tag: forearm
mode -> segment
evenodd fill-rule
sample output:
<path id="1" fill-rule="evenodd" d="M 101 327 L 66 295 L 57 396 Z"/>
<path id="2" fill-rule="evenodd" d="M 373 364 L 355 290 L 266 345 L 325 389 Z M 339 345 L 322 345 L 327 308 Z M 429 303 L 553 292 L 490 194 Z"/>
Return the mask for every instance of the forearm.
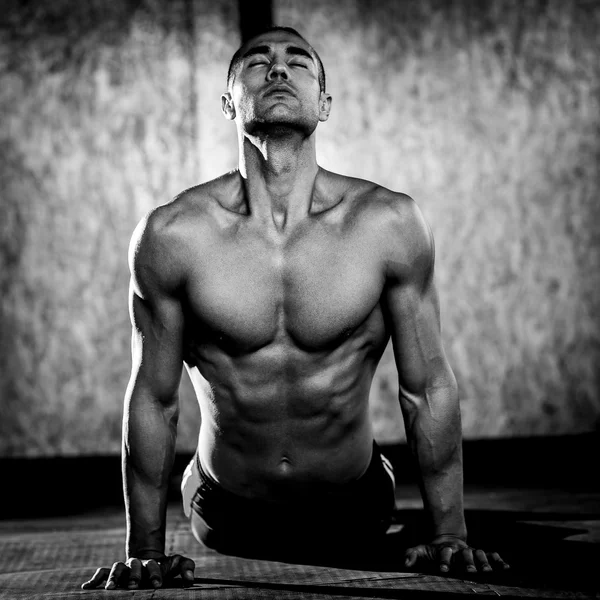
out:
<path id="1" fill-rule="evenodd" d="M 446 386 L 429 389 L 418 396 L 403 399 L 402 403 L 406 426 L 408 442 L 417 465 L 420 487 L 425 509 L 431 521 L 433 538 L 445 535 L 451 535 L 466 539 L 466 529 L 464 517 L 462 444 L 460 412 L 456 385 L 449 384 Z"/>
<path id="2" fill-rule="evenodd" d="M 133 556 L 140 558 L 158 558 L 164 554 L 165 544 L 166 514 L 168 488 L 175 452 L 175 445 L 177 429 L 178 405 L 176 398 L 166 404 L 146 393 L 134 391 L 126 400 L 123 428 L 123 478 L 127 525 L 126 553 L 128 557 Z"/>

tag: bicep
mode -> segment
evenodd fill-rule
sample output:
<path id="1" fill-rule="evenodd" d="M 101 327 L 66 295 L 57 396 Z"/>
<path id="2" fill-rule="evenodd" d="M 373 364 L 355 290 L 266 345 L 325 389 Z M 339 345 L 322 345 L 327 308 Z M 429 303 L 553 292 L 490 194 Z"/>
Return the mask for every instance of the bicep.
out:
<path id="1" fill-rule="evenodd" d="M 132 326 L 132 371 L 130 389 L 142 389 L 163 402 L 169 403 L 176 397 L 183 367 L 183 311 L 178 291 L 182 285 L 177 260 L 170 252 L 174 240 L 168 239 L 153 215 L 137 226 L 131 241 L 129 258 L 131 274 L 129 294 L 129 308 Z"/>
<path id="2" fill-rule="evenodd" d="M 443 347 L 441 335 L 439 301 L 432 274 L 423 286 L 411 284 L 396 283 L 388 287 L 385 299 L 391 327 L 391 333 L 394 355 L 398 373 L 401 398 L 409 398 L 416 395 L 422 395 L 426 389 L 451 384 L 453 376 L 450 370 Z"/>
<path id="3" fill-rule="evenodd" d="M 164 401 L 169 401 L 177 392 L 181 376 L 183 363 L 183 318 L 181 305 L 179 299 L 158 293 L 140 295 L 133 280 L 130 289 L 130 313 L 132 325 L 132 380 L 138 387 L 142 387 Z"/>
<path id="4" fill-rule="evenodd" d="M 444 352 L 441 333 L 439 300 L 434 278 L 435 249 L 432 232 L 413 201 L 404 204 L 404 218 L 393 223 L 392 234 L 388 239 L 389 245 L 384 300 L 389 320 L 395 360 L 398 372 L 401 402 L 413 404 L 427 398 L 427 391 L 439 387 L 455 387 L 456 383 Z"/>

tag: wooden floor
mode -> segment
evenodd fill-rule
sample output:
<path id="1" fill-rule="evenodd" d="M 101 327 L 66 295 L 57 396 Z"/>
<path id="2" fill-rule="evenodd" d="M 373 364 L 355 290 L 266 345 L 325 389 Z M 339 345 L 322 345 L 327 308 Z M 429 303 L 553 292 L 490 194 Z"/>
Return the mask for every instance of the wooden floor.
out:
<path id="1" fill-rule="evenodd" d="M 388 562 L 379 566 L 309 565 L 245 559 L 221 555 L 200 546 L 192 537 L 179 504 L 169 506 L 168 550 L 190 555 L 197 563 L 195 586 L 188 590 L 176 587 L 170 589 L 108 592 L 102 590 L 82 591 L 78 586 L 90 577 L 97 566 L 107 566 L 124 555 L 124 516 L 121 509 L 104 509 L 65 518 L 24 519 L 0 521 L 0 599 L 36 599 L 84 597 L 91 600 L 106 597 L 223 599 L 228 598 L 280 598 L 289 599 L 448 597 L 487 595 L 492 596 L 554 598 L 600 598 L 600 493 L 596 491 L 572 490 L 477 487 L 466 487 L 466 512 L 471 544 L 480 543 L 486 550 L 498 550 L 512 565 L 511 574 L 467 577 L 457 574 L 442 577 L 428 573 L 407 573 L 392 559 L 394 553 L 400 554 L 405 538 L 418 525 L 421 504 L 415 487 L 398 487 L 396 522 L 388 535 Z"/>

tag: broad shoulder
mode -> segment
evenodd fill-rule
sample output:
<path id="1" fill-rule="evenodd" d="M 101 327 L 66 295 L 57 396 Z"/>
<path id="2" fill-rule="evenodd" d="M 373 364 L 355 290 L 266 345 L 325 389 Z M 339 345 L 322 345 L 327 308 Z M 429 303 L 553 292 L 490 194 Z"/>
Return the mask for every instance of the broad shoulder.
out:
<path id="1" fill-rule="evenodd" d="M 434 261 L 434 242 L 431 230 L 423 214 L 414 199 L 405 193 L 396 192 L 367 180 L 345 177 L 339 183 L 345 185 L 348 204 L 348 212 L 354 220 L 360 222 L 363 228 L 375 236 L 389 276 L 403 277 L 409 273 L 416 275 L 427 275 L 432 269 Z"/>
<path id="2" fill-rule="evenodd" d="M 400 240 L 405 240 L 408 245 L 420 252 L 430 248 L 433 242 L 431 230 L 425 218 L 416 201 L 407 194 L 392 191 L 379 185 L 375 190 L 361 201 L 367 210 L 380 227 L 382 232 L 390 237 L 397 247 Z"/>
<path id="3" fill-rule="evenodd" d="M 435 249 L 433 235 L 429 225 L 415 201 L 408 195 L 380 189 L 372 205 L 372 209 L 377 215 L 375 220 L 378 224 L 384 250 L 387 277 L 391 279 L 398 280 L 428 281 L 432 277 L 435 258 Z"/>
<path id="4" fill-rule="evenodd" d="M 170 201 L 152 209 L 142 218 L 133 231 L 129 247 L 129 265 L 134 280 L 169 288 L 177 287 L 183 279 L 185 267 L 193 244 L 196 249 L 210 236 L 216 218 L 222 213 L 221 198 L 226 197 L 238 180 L 233 174 L 227 174 L 217 179 L 186 189 Z"/>
<path id="5" fill-rule="evenodd" d="M 376 227 L 396 238 L 400 236 L 414 244 L 423 244 L 429 246 L 431 242 L 431 231 L 423 215 L 416 202 L 409 195 L 391 190 L 383 186 L 367 180 L 331 173 L 327 173 L 332 186 L 338 187 L 338 194 L 346 201 L 348 213 L 354 217 L 358 216 L 370 226 Z"/>

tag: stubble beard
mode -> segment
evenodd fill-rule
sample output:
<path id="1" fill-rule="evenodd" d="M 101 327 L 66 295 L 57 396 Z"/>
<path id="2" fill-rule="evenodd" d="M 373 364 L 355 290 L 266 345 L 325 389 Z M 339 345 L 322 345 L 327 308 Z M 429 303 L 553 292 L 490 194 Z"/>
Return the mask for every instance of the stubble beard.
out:
<path id="1" fill-rule="evenodd" d="M 294 108 L 290 107 L 285 111 L 275 115 L 273 110 L 257 111 L 255 107 L 245 124 L 244 128 L 248 135 L 255 136 L 265 136 L 275 138 L 280 138 L 300 135 L 305 138 L 309 137 L 314 131 L 318 123 L 318 118 L 304 113 L 302 107 Z"/>

